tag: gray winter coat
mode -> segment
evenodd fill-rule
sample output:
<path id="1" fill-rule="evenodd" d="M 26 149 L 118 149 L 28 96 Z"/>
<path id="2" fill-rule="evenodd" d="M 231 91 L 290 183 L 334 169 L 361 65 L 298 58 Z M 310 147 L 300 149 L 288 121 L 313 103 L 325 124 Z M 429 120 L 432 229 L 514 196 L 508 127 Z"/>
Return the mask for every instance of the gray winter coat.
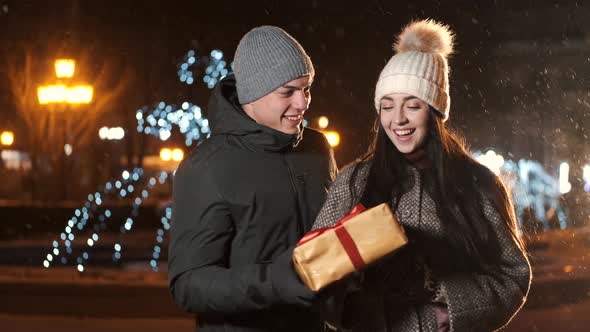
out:
<path id="1" fill-rule="evenodd" d="M 485 273 L 475 272 L 453 272 L 440 276 L 436 276 L 436 269 L 430 269 L 427 265 L 424 270 L 431 270 L 431 278 L 436 282 L 438 293 L 435 301 L 445 303 L 448 308 L 450 331 L 492 331 L 505 326 L 524 304 L 531 283 L 531 269 L 526 255 L 511 235 L 510 231 L 498 212 L 493 208 L 490 202 L 484 199 L 484 213 L 497 235 L 501 249 L 501 262 L 496 269 Z M 365 298 L 360 300 L 360 308 L 369 306 L 371 312 L 378 313 L 371 318 L 361 317 L 349 317 L 357 311 L 347 310 L 347 317 L 338 317 L 338 313 L 331 312 L 327 320 L 333 325 L 342 327 L 341 320 L 345 318 L 358 324 L 350 331 L 437 331 L 437 326 L 432 298 L 418 303 L 393 307 L 386 286 L 365 294 Z M 422 188 L 420 172 L 412 167 L 414 180 L 410 191 L 403 194 L 395 212 L 397 218 L 407 231 L 411 230 L 425 238 L 444 241 L 441 223 L 437 215 L 434 201 Z M 353 165 L 339 174 L 329 190 L 328 197 L 315 222 L 314 229 L 333 225 L 350 211 L 350 208 L 359 202 L 353 202 L 349 188 L 352 173 L 355 167 L 360 167 L 356 178 L 355 193 L 362 193 L 365 185 L 370 167 L 368 163 Z M 412 280 L 400 280 L 396 264 L 395 271 L 389 273 L 395 281 L 386 278 L 388 283 L 412 282 Z M 340 305 L 351 302 L 344 295 L 339 297 Z M 411 254 L 408 262 L 417 262 Z"/>

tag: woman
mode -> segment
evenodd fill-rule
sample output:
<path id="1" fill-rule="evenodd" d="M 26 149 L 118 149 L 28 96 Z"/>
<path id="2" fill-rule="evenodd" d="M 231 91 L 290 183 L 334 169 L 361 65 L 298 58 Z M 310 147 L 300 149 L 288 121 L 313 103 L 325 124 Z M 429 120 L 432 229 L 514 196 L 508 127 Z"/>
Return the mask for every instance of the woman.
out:
<path id="1" fill-rule="evenodd" d="M 332 226 L 360 202 L 369 207 L 389 201 L 396 216 L 405 229 L 410 242 L 406 247 L 325 292 L 326 322 L 342 331 L 492 331 L 506 325 L 524 303 L 530 286 L 531 270 L 516 228 L 513 206 L 505 188 L 497 176 L 471 158 L 462 141 L 443 123 L 448 119 L 450 105 L 447 56 L 452 52 L 453 36 L 447 27 L 431 20 L 412 22 L 402 31 L 395 45 L 396 54 L 383 69 L 376 86 L 375 105 L 378 115 L 375 141 L 366 155 L 338 175 L 329 192 L 328 198 L 313 228 Z"/>

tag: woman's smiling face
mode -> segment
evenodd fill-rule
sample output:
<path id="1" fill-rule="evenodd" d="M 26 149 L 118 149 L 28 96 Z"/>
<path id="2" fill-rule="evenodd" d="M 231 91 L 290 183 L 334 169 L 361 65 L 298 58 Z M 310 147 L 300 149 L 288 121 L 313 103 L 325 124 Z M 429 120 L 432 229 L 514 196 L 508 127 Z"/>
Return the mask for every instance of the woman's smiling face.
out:
<path id="1" fill-rule="evenodd" d="M 385 95 L 381 100 L 380 109 L 380 117 L 381 125 L 392 142 L 401 153 L 408 154 L 422 148 L 426 141 L 428 135 L 430 107 L 426 102 L 418 98 L 408 94 L 396 93 Z"/>

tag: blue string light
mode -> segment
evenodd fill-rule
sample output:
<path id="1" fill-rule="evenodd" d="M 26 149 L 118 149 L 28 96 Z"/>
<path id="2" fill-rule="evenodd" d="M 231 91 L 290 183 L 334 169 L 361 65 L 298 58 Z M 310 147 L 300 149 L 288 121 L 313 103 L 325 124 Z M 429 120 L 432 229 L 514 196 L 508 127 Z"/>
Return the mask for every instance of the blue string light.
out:
<path id="1" fill-rule="evenodd" d="M 164 142 L 171 137 L 173 126 L 178 126 L 179 130 L 185 137 L 185 142 L 186 146 L 190 146 L 195 142 L 200 143 L 204 138 L 208 138 L 210 135 L 209 121 L 202 116 L 202 111 L 200 107 L 189 102 L 183 102 L 180 108 L 160 102 L 155 108 L 150 110 L 146 107 L 136 110 L 136 118 L 138 123 L 137 130 L 146 134 L 155 136 Z"/>
<path id="2" fill-rule="evenodd" d="M 138 132 L 158 137 L 160 140 L 165 141 L 171 137 L 174 126 L 178 126 L 180 131 L 185 137 L 185 145 L 190 146 L 195 142 L 200 143 L 205 138 L 210 136 L 209 120 L 203 117 L 201 108 L 197 105 L 188 102 L 183 102 L 180 107 L 160 101 L 156 106 L 151 109 L 145 106 L 136 111 L 137 129 Z M 178 75 L 181 82 L 192 85 L 197 75 L 191 70 L 201 64 L 206 69 L 202 80 L 210 90 L 213 88 L 217 82 L 231 72 L 226 68 L 227 66 L 223 52 L 219 50 L 211 50 L 209 57 L 198 57 L 193 50 L 189 50 L 184 58 L 184 62 L 179 65 Z M 230 66 L 233 71 L 233 63 Z"/>
<path id="3" fill-rule="evenodd" d="M 227 68 L 227 63 L 224 59 L 224 53 L 220 50 L 216 49 L 211 51 L 208 57 L 206 56 L 199 57 L 196 55 L 194 50 L 189 50 L 184 57 L 184 61 L 179 65 L 179 69 L 177 73 L 180 81 L 191 86 L 196 81 L 196 74 L 190 68 L 202 65 L 205 69 L 205 73 L 202 80 L 207 86 L 211 90 L 217 82 L 230 73 L 231 69 L 233 72 L 233 63 L 230 64 L 230 69 Z"/>
<path id="4" fill-rule="evenodd" d="M 125 234 L 132 231 L 134 224 L 134 218 L 139 215 L 139 209 L 142 203 L 146 200 L 149 195 L 149 191 L 159 184 L 162 185 L 166 183 L 169 178 L 168 173 L 163 171 L 159 173 L 158 178 L 152 177 L 147 181 L 147 186 L 139 192 L 139 193 L 133 200 L 133 205 L 132 210 L 130 214 L 126 219 L 124 224 L 120 228 L 119 236 L 117 241 L 114 247 L 115 251 L 112 256 L 112 260 L 115 262 L 119 262 L 122 257 L 124 238 Z"/>
<path id="5" fill-rule="evenodd" d="M 160 220 L 161 220 L 162 227 L 157 229 L 156 236 L 156 240 L 157 244 L 153 246 L 153 251 L 152 256 L 150 260 L 150 266 L 154 272 L 159 270 L 158 263 L 158 259 L 160 258 L 161 254 L 162 247 L 164 235 L 171 227 L 170 223 L 172 216 L 172 209 L 169 205 L 165 209 L 163 214 Z"/>
<path id="6" fill-rule="evenodd" d="M 99 223 L 94 225 L 94 231 L 85 242 L 89 247 L 93 247 L 99 239 L 98 234 L 99 231 L 106 229 L 106 221 L 112 216 L 111 211 L 107 209 L 96 218 L 92 218 L 103 204 L 103 196 L 111 195 L 116 192 L 116 188 L 128 183 L 138 181 L 143 170 L 137 168 L 130 173 L 129 171 L 123 171 L 121 179 L 114 181 L 110 181 L 105 184 L 102 192 L 97 192 L 88 195 L 84 206 L 74 211 L 74 215 L 68 221 L 60 237 L 52 242 L 52 248 L 42 263 L 44 267 L 48 268 L 54 263 L 59 262 L 65 265 L 68 263 L 68 256 L 73 253 L 72 247 L 72 243 L 75 239 L 75 232 L 81 233 L 86 227 L 91 220 L 98 219 Z M 75 259 L 78 271 L 84 272 L 84 263 L 88 260 L 89 256 L 87 252 L 83 252 L 80 256 Z M 60 239 L 63 244 L 62 250 L 60 250 Z M 112 182 L 115 182 L 114 187 Z"/>
<path id="7" fill-rule="evenodd" d="M 130 173 L 126 170 L 122 172 L 121 179 L 116 181 L 114 188 L 110 185 L 110 190 L 106 193 L 114 194 L 118 194 L 117 199 L 125 199 L 127 191 L 123 188 L 133 188 L 132 183 L 138 182 L 143 174 L 143 169 L 137 168 Z M 105 218 L 101 218 L 99 215 L 100 227 L 95 227 L 95 233 L 93 234 L 87 239 L 86 244 L 91 247 L 98 242 L 98 231 L 107 229 L 106 228 Z M 87 252 L 83 252 L 82 255 L 76 258 L 77 267 L 80 272 L 83 272 L 85 263 L 88 261 L 89 256 Z M 111 214 L 110 210 L 105 210 L 104 217 L 110 218 Z"/>

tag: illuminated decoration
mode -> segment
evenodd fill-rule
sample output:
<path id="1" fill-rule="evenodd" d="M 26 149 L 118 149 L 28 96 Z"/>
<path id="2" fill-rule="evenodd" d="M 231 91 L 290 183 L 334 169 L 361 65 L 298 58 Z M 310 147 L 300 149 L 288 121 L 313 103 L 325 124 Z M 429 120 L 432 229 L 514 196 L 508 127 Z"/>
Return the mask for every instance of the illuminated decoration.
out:
<path id="1" fill-rule="evenodd" d="M 190 146 L 195 142 L 199 143 L 210 136 L 209 121 L 202 116 L 202 111 L 200 107 L 189 102 L 183 102 L 180 107 L 171 104 L 167 104 L 163 101 L 151 110 L 144 106 L 144 107 L 136 111 L 136 118 L 138 123 L 137 130 L 140 132 L 158 137 L 160 140 L 165 141 L 171 137 L 173 126 L 178 126 L 180 131 L 185 137 L 185 145 Z M 205 66 L 205 72 L 202 81 L 206 84 L 209 89 L 212 89 L 218 81 L 229 73 L 226 62 L 222 51 L 218 50 L 211 51 L 209 57 L 198 57 L 193 50 L 189 50 L 185 56 L 184 62 L 179 66 L 178 75 L 180 81 L 191 86 L 195 82 L 196 74 L 191 70 L 200 65 Z"/>
<path id="2" fill-rule="evenodd" d="M 112 216 L 111 211 L 107 209 L 96 218 L 92 218 L 98 211 L 104 196 L 117 194 L 118 199 L 128 199 L 132 192 L 138 193 L 131 199 L 133 203 L 132 210 L 119 229 L 119 236 L 113 247 L 114 251 L 112 258 L 113 262 L 118 263 L 123 256 L 124 246 L 124 235 L 132 231 L 136 218 L 139 214 L 139 208 L 149 196 L 149 191 L 159 184 L 164 184 L 171 178 L 167 172 L 160 172 L 157 177 L 150 177 L 142 187 L 139 183 L 143 174 L 143 169 L 136 169 L 131 172 L 123 171 L 120 179 L 107 182 L 102 193 L 97 192 L 89 195 L 84 207 L 75 211 L 75 216 L 69 220 L 59 239 L 53 241 L 53 248 L 43 262 L 43 266 L 47 268 L 55 262 L 68 263 L 68 255 L 72 254 L 72 243 L 76 238 L 74 234 L 75 228 L 82 232 L 89 221 L 98 219 L 100 223 L 95 223 L 93 231 L 84 242 L 88 248 L 73 260 L 79 272 L 84 272 L 86 264 L 90 257 L 89 250 L 99 242 L 99 233 L 107 227 L 106 223 Z M 160 255 L 164 232 L 170 229 L 171 208 L 168 208 L 161 220 L 163 228 L 158 229 L 156 238 L 158 245 L 154 246 L 154 253 L 151 257 L 150 266 L 157 271 L 157 260 Z M 61 239 L 65 248 L 60 250 L 59 240 Z"/>
<path id="3" fill-rule="evenodd" d="M 328 131 L 330 132 L 325 132 L 324 135 L 326 138 L 331 147 L 335 147 L 339 145 L 340 141 L 340 136 L 338 132 L 332 131 Z"/>
<path id="4" fill-rule="evenodd" d="M 204 118 L 200 107 L 189 102 L 183 102 L 180 107 L 171 104 L 167 104 L 162 101 L 151 109 L 145 106 L 136 111 L 136 117 L 138 124 L 137 128 L 138 132 L 158 137 L 162 141 L 168 140 L 172 134 L 173 126 L 178 126 L 180 131 L 185 137 L 185 145 L 190 146 L 196 142 L 198 144 L 211 135 L 208 119 Z M 205 68 L 205 72 L 202 80 L 210 90 L 213 88 L 217 82 L 231 72 L 226 68 L 227 63 L 224 59 L 224 55 L 222 51 L 218 50 L 212 50 L 208 56 L 198 57 L 194 50 L 189 50 L 184 58 L 184 62 L 179 65 L 178 76 L 181 82 L 190 85 L 194 83 L 197 77 L 193 69 L 201 66 Z M 229 66 L 233 69 L 233 63 Z"/>
<path id="5" fill-rule="evenodd" d="M 118 262 L 122 258 L 123 244 L 123 238 L 126 233 L 132 231 L 134 223 L 134 219 L 133 218 L 139 215 L 139 208 L 143 202 L 147 199 L 149 195 L 149 191 L 154 188 L 158 184 L 165 184 L 169 178 L 168 172 L 161 172 L 160 171 L 157 182 L 155 177 L 150 177 L 146 188 L 141 190 L 140 193 L 138 189 L 138 194 L 133 200 L 133 205 L 131 213 L 125 220 L 125 223 L 120 227 L 119 238 L 117 242 L 114 247 L 115 251 L 113 254 L 112 259 L 114 262 Z"/>
<path id="6" fill-rule="evenodd" d="M 0 143 L 4 146 L 11 146 L 14 142 L 14 133 L 11 131 L 5 131 L 0 134 Z"/>
<path id="7" fill-rule="evenodd" d="M 59 103 L 80 104 L 87 104 L 91 102 L 93 98 L 93 87 L 88 85 L 78 85 L 70 87 L 62 84 L 55 85 L 39 86 L 37 92 L 39 104 Z"/>
<path id="8" fill-rule="evenodd" d="M 481 154 L 476 157 L 477 161 L 490 169 L 494 174 L 499 175 L 502 167 L 505 161 L 502 155 L 496 154 L 496 152 L 492 150 L 488 150 L 485 154 Z"/>
<path id="9" fill-rule="evenodd" d="M 586 192 L 590 192 L 590 165 L 588 164 L 583 166 L 583 172 L 584 190 Z"/>
<path id="10" fill-rule="evenodd" d="M 561 194 L 559 190 L 559 182 L 557 178 L 548 174 L 540 163 L 536 161 L 522 159 L 517 162 L 510 160 L 504 160 L 500 166 L 501 160 L 497 154 L 491 154 L 487 156 L 478 151 L 473 151 L 474 158 L 491 169 L 495 172 L 492 168 L 498 168 L 498 174 L 510 190 L 515 207 L 519 229 L 522 233 L 524 219 L 532 216 L 534 220 L 542 224 L 543 228 L 547 230 L 551 228 L 550 221 L 552 217 L 556 218 L 560 228 L 563 229 L 568 226 L 567 213 L 560 204 L 560 200 Z"/>
<path id="11" fill-rule="evenodd" d="M 322 116 L 318 118 L 318 124 L 319 128 L 324 129 L 328 127 L 329 123 L 329 119 L 325 116 Z"/>
<path id="12" fill-rule="evenodd" d="M 99 129 L 99 136 L 101 140 L 120 140 L 124 138 L 125 134 L 125 132 L 123 128 L 119 127 L 115 127 L 111 128 L 107 127 L 103 127 Z"/>
<path id="13" fill-rule="evenodd" d="M 55 61 L 55 69 L 56 77 L 61 78 L 69 78 L 73 77 L 75 69 L 75 61 L 70 59 L 59 59 Z"/>
<path id="14" fill-rule="evenodd" d="M 189 50 L 184 58 L 184 62 L 179 65 L 178 76 L 181 82 L 191 85 L 195 82 L 196 78 L 195 72 L 191 71 L 191 67 L 199 65 L 203 65 L 205 68 L 205 74 L 202 80 L 207 86 L 211 90 L 217 82 L 230 73 L 230 71 L 226 68 L 227 63 L 224 59 L 224 55 L 222 51 L 218 50 L 212 50 L 209 57 L 199 57 L 196 55 L 194 50 Z M 233 71 L 233 62 L 230 66 Z"/>
<path id="15" fill-rule="evenodd" d="M 562 194 L 568 193 L 571 189 L 571 184 L 569 181 L 569 172 L 570 168 L 568 163 L 564 162 L 563 161 L 560 165 L 559 172 L 559 192 Z"/>
<path id="16" fill-rule="evenodd" d="M 188 102 L 182 103 L 181 107 L 177 108 L 173 105 L 167 105 L 162 101 L 154 109 L 150 111 L 145 107 L 136 111 L 136 117 L 138 124 L 137 131 L 158 137 L 160 140 L 165 141 L 170 137 L 174 126 L 178 126 L 180 132 L 185 135 L 185 145 L 190 146 L 195 142 L 200 143 L 204 138 L 208 138 L 210 134 L 209 121 L 202 116 L 201 108 Z"/>
<path id="17" fill-rule="evenodd" d="M 568 226 L 567 216 L 565 211 L 560 204 L 560 194 L 558 186 L 558 181 L 555 177 L 548 174 L 539 162 L 531 160 L 519 160 L 517 165 L 513 162 L 507 163 L 504 168 L 509 165 L 518 172 L 518 184 L 512 194 L 519 217 L 519 222 L 522 223 L 525 210 L 530 210 L 536 220 L 542 223 L 544 229 L 550 229 L 549 217 L 551 210 L 556 214 L 560 228 L 563 229 Z"/>
<path id="18" fill-rule="evenodd" d="M 72 247 L 72 243 L 76 237 L 75 232 L 82 233 L 91 220 L 99 220 L 94 225 L 93 231 L 85 242 L 88 247 L 93 247 L 99 240 L 98 234 L 101 230 L 105 230 L 107 221 L 111 218 L 112 214 L 110 210 L 106 209 L 101 213 L 99 212 L 106 196 L 110 196 L 117 194 L 119 199 L 125 198 L 127 190 L 140 180 L 143 174 L 143 169 L 137 168 L 130 172 L 126 170 L 122 172 L 120 179 L 110 181 L 105 184 L 102 191 L 89 194 L 86 201 L 82 207 L 75 210 L 73 215 L 67 222 L 64 230 L 57 239 L 52 242 L 52 247 L 42 264 L 46 268 L 56 264 L 68 264 L 70 256 L 73 252 Z M 85 263 L 89 259 L 89 254 L 86 250 L 81 255 L 74 260 L 78 271 L 83 272 Z"/>
<path id="19" fill-rule="evenodd" d="M 168 205 L 164 210 L 164 214 L 161 218 L 162 228 L 158 228 L 156 234 L 156 245 L 154 245 L 152 256 L 150 260 L 150 266 L 154 272 L 159 270 L 158 265 L 158 260 L 161 255 L 162 245 L 164 237 L 165 232 L 167 232 L 171 227 L 170 223 L 172 216 L 172 208 Z"/>

